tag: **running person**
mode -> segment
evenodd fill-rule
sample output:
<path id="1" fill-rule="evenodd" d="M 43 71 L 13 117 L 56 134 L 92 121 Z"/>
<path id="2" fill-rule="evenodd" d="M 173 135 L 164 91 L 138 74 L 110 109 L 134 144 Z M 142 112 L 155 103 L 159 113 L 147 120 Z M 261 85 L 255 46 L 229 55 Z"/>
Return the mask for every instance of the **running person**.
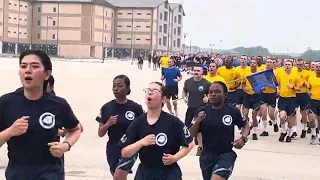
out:
<path id="1" fill-rule="evenodd" d="M 122 156 L 128 158 L 139 152 L 140 163 L 135 176 L 135 180 L 153 180 L 157 179 L 166 180 L 172 179 L 173 180 L 182 180 L 182 174 L 177 161 L 187 155 L 191 150 L 193 146 L 193 142 L 188 129 L 180 120 L 180 119 L 166 112 L 162 111 L 163 102 L 165 101 L 165 88 L 161 83 L 155 82 L 150 84 L 148 88 L 145 91 L 145 99 L 148 109 L 147 113 L 144 114 L 134 120 L 119 143 L 120 147 L 122 147 Z"/>
<path id="2" fill-rule="evenodd" d="M 163 71 L 162 80 L 165 80 L 165 84 L 167 92 L 166 97 L 167 97 L 166 104 L 167 107 L 170 113 L 176 115 L 174 116 L 178 116 L 178 112 L 177 101 L 174 101 L 178 99 L 178 80 L 179 82 L 182 78 L 179 68 L 176 67 L 175 68 L 173 59 L 170 59 L 168 62 L 168 68 L 167 68 Z M 174 107 L 174 111 L 176 111 L 173 113 L 171 104 L 170 99 L 174 100 L 173 101 L 172 103 Z"/>
<path id="3" fill-rule="evenodd" d="M 225 83 L 226 83 L 224 79 L 225 78 L 223 78 L 217 74 L 217 64 L 213 62 L 209 64 L 208 73 L 208 74 L 204 76 L 204 80 L 205 79 L 211 83 L 218 81 Z"/>
<path id="4" fill-rule="evenodd" d="M 200 157 L 200 164 L 203 180 L 223 180 L 229 178 L 233 170 L 237 156 L 233 150 L 233 147 L 240 149 L 244 146 L 248 139 L 247 138 L 250 128 L 248 121 L 247 121 L 242 118 L 240 110 L 225 103 L 225 99 L 228 92 L 227 86 L 221 82 L 215 82 L 210 86 L 209 95 L 209 100 L 210 104 L 199 109 L 194 124 L 190 129 L 192 137 L 196 137 L 199 132 L 203 135 L 203 150 Z M 235 131 L 234 125 L 242 129 L 241 134 L 243 135 L 238 139 L 234 141 Z"/>
<path id="5" fill-rule="evenodd" d="M 61 158 L 65 152 L 69 151 L 79 138 L 81 133 L 79 122 L 73 113 L 71 108 L 68 103 L 55 96 L 50 95 L 44 91 L 44 81 L 48 79 L 52 70 L 52 66 L 50 58 L 44 52 L 37 50 L 29 50 L 21 53 L 19 60 L 19 74 L 21 82 L 23 86 L 23 90 L 18 90 L 14 92 L 3 95 L 0 99 L 0 146 L 7 142 L 8 148 L 8 154 L 9 160 L 5 175 L 7 180 L 28 179 L 55 179 L 59 180 L 64 179 L 64 167 Z M 59 143 L 58 128 L 65 127 L 68 131 L 68 135 L 63 143 Z"/>
<path id="6" fill-rule="evenodd" d="M 131 91 L 130 88 L 130 81 L 128 77 L 124 75 L 119 75 L 114 78 L 113 82 L 113 86 L 112 90 L 116 99 L 110 101 L 102 106 L 100 113 L 96 118 L 96 120 L 99 124 L 98 133 L 99 137 L 103 137 L 107 132 L 109 139 L 106 149 L 107 160 L 109 165 L 111 174 L 114 176 L 114 179 L 125 179 L 133 166 L 137 155 L 127 158 L 121 158 L 121 148 L 117 146 L 118 142 L 125 133 L 127 129 L 136 117 L 140 116 L 143 112 L 142 106 L 138 104 L 131 100 L 127 99 L 127 95 L 129 95 Z"/>

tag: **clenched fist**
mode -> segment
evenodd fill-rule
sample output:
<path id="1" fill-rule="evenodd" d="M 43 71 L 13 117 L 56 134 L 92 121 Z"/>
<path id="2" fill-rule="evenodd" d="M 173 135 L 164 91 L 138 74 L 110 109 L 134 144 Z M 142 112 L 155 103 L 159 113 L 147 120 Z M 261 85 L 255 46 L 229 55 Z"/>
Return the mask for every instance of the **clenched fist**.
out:
<path id="1" fill-rule="evenodd" d="M 28 129 L 28 121 L 30 117 L 28 116 L 25 116 L 21 117 L 22 118 L 16 120 L 10 127 L 10 133 L 12 137 L 17 136 L 19 136 L 25 133 Z"/>

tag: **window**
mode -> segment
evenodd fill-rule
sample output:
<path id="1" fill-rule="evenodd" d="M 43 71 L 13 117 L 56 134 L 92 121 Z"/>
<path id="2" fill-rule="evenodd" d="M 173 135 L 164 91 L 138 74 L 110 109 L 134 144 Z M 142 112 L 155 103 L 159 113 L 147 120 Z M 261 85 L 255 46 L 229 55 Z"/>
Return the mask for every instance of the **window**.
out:
<path id="1" fill-rule="evenodd" d="M 179 49 L 181 45 L 181 41 L 178 37 L 177 42 L 177 46 Z"/>
<path id="2" fill-rule="evenodd" d="M 118 27 L 123 27 L 120 25 L 118 25 Z"/>
<path id="3" fill-rule="evenodd" d="M 136 40 L 140 40 L 140 38 L 136 38 Z"/>
<path id="4" fill-rule="evenodd" d="M 108 16 L 108 12 L 106 10 L 105 15 L 106 16 Z"/>
<path id="5" fill-rule="evenodd" d="M 179 6 L 179 12 L 182 13 L 183 13 L 183 11 L 182 6 Z"/>
<path id="6" fill-rule="evenodd" d="M 55 39 L 55 34 L 52 34 L 52 39 Z"/>
<path id="7" fill-rule="evenodd" d="M 104 28 L 107 29 L 107 24 L 105 24 Z"/>
<path id="8" fill-rule="evenodd" d="M 56 21 L 53 21 L 53 26 L 57 25 L 56 24 Z"/>
<path id="9" fill-rule="evenodd" d="M 118 13 L 118 15 L 122 15 L 122 13 Z"/>
<path id="10" fill-rule="evenodd" d="M 111 43 L 113 40 L 111 36 L 110 41 Z"/>
<path id="11" fill-rule="evenodd" d="M 137 13 L 137 15 L 141 15 L 141 13 Z"/>
<path id="12" fill-rule="evenodd" d="M 15 21 L 17 18 L 14 18 Z"/>
<path id="13" fill-rule="evenodd" d="M 181 34 L 181 27 L 178 27 L 178 36 L 182 35 Z"/>
<path id="14" fill-rule="evenodd" d="M 126 40 L 131 40 L 131 38 L 127 38 Z"/>
<path id="15" fill-rule="evenodd" d="M 163 46 L 167 46 L 167 37 L 163 37 Z"/>
<path id="16" fill-rule="evenodd" d="M 173 47 L 176 47 L 176 40 L 174 40 L 173 43 Z"/>
<path id="17" fill-rule="evenodd" d="M 36 21 L 38 22 L 38 25 L 40 25 L 40 20 Z"/>
<path id="18" fill-rule="evenodd" d="M 11 19 L 11 17 L 9 17 L 7 18 Z"/>
<path id="19" fill-rule="evenodd" d="M 137 26 L 135 27 L 140 28 L 142 27 L 137 25 Z"/>
<path id="20" fill-rule="evenodd" d="M 41 7 L 38 7 L 38 12 L 41 12 Z"/>
<path id="21" fill-rule="evenodd" d="M 151 26 L 146 26 L 146 28 L 151 28 Z"/>
<path id="22" fill-rule="evenodd" d="M 174 28 L 174 35 L 176 35 L 176 28 Z"/>
<path id="23" fill-rule="evenodd" d="M 14 6 L 17 6 L 17 4 L 14 4 Z"/>
<path id="24" fill-rule="evenodd" d="M 181 24 L 182 22 L 182 16 L 180 15 L 178 15 L 178 24 Z"/>
<path id="25" fill-rule="evenodd" d="M 113 17 L 113 13 L 112 11 L 111 17 Z"/>
<path id="26" fill-rule="evenodd" d="M 22 34 L 20 31 L 19 34 Z"/>
<path id="27" fill-rule="evenodd" d="M 25 32 L 24 34 L 26 35 L 28 33 Z"/>
<path id="28" fill-rule="evenodd" d="M 104 37 L 104 41 L 106 42 L 106 37 Z"/>
<path id="29" fill-rule="evenodd" d="M 121 38 L 117 38 L 117 40 L 121 40 Z"/>
<path id="30" fill-rule="evenodd" d="M 161 16 L 163 16 L 161 12 L 160 15 L 160 19 L 161 21 L 163 17 Z"/>
<path id="31" fill-rule="evenodd" d="M 162 43 L 162 39 L 160 37 L 158 43 L 159 41 L 159 45 L 163 44 Z"/>
<path id="32" fill-rule="evenodd" d="M 146 39 L 146 41 L 150 41 L 152 39 Z"/>
<path id="33" fill-rule="evenodd" d="M 22 7 L 22 5 L 19 6 Z"/>
<path id="34" fill-rule="evenodd" d="M 11 3 L 8 4 L 11 5 Z"/>
<path id="35" fill-rule="evenodd" d="M 27 8 L 27 6 L 24 7 Z"/>
<path id="36" fill-rule="evenodd" d="M 27 21 L 27 19 L 24 19 L 24 21 Z"/>
<path id="37" fill-rule="evenodd" d="M 164 12 L 164 21 L 168 21 L 168 12 Z"/>
<path id="38" fill-rule="evenodd" d="M 7 32 L 10 33 L 10 31 Z"/>
<path id="39" fill-rule="evenodd" d="M 53 12 L 56 12 L 56 7 L 54 7 L 53 10 Z"/>
<path id="40" fill-rule="evenodd" d="M 151 15 L 151 13 L 147 13 L 146 15 Z"/>
<path id="41" fill-rule="evenodd" d="M 168 32 L 168 28 L 167 24 L 164 24 L 164 28 L 163 32 L 166 34 Z"/>
<path id="42" fill-rule="evenodd" d="M 177 16 L 174 16 L 174 23 L 177 23 Z"/>
<path id="43" fill-rule="evenodd" d="M 40 39 L 41 35 L 40 37 L 40 34 L 37 34 L 38 39 Z"/>
<path id="44" fill-rule="evenodd" d="M 159 32 L 162 32 L 162 27 L 163 26 L 159 25 Z"/>
<path id="45" fill-rule="evenodd" d="M 128 29 L 129 28 L 133 27 L 131 25 L 127 25 Z"/>
<path id="46" fill-rule="evenodd" d="M 127 15 L 132 15 L 132 13 L 127 13 Z"/>

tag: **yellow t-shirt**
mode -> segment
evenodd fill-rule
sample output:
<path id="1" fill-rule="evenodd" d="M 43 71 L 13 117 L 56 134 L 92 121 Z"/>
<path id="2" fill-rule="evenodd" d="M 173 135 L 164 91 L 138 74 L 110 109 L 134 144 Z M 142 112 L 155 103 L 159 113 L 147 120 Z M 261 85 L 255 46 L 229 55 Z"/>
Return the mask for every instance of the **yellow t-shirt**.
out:
<path id="1" fill-rule="evenodd" d="M 266 70 L 266 65 L 264 64 L 260 65 L 262 66 L 257 66 L 257 72 L 263 71 Z"/>
<path id="2" fill-rule="evenodd" d="M 245 82 L 246 89 L 244 89 L 246 93 L 251 95 L 255 94 L 255 93 L 252 87 L 247 78 L 244 80 Z M 250 75 L 253 74 L 251 71 L 246 71 L 244 75 L 245 77 Z"/>
<path id="3" fill-rule="evenodd" d="M 288 98 L 291 97 L 296 97 L 296 91 L 292 89 L 290 89 L 286 86 L 289 84 L 295 87 L 299 87 L 299 82 L 298 78 L 299 78 L 295 73 L 291 71 L 292 72 L 288 75 L 289 74 L 284 74 L 277 77 L 277 80 L 279 84 L 280 94 L 279 92 L 280 97 Z"/>
<path id="4" fill-rule="evenodd" d="M 296 92 L 299 93 L 307 93 L 307 85 L 308 81 L 310 74 L 307 70 L 302 70 L 301 72 L 297 71 L 295 73 L 299 78 L 298 77 L 299 82 L 298 85 L 300 86 L 298 86 L 300 89 L 301 90 Z M 306 85 L 302 86 L 303 84 L 304 82 Z"/>
<path id="5" fill-rule="evenodd" d="M 309 77 L 314 76 L 316 76 L 316 72 L 314 71 L 309 71 Z"/>
<path id="6" fill-rule="evenodd" d="M 164 68 L 168 68 L 169 57 L 165 56 L 160 59 L 161 67 Z"/>
<path id="7" fill-rule="evenodd" d="M 244 78 L 238 82 L 241 83 L 241 81 L 245 80 L 246 75 L 249 70 L 250 73 L 250 67 L 248 66 L 245 67 L 247 68 L 241 68 L 243 67 L 240 66 L 236 67 L 236 69 L 238 72 L 240 76 L 240 78 Z M 242 89 L 242 88 L 240 85 L 238 89 Z"/>
<path id="8" fill-rule="evenodd" d="M 308 88 L 312 89 L 311 90 L 311 99 L 315 100 L 320 101 L 320 78 L 315 76 L 311 76 L 308 81 Z"/>
<path id="9" fill-rule="evenodd" d="M 224 78 L 222 78 L 222 77 L 218 75 L 212 76 L 210 74 L 206 74 L 208 75 L 204 76 L 205 79 L 211 83 L 218 81 L 222 82 L 226 84 L 226 80 L 225 82 Z"/>
<path id="10" fill-rule="evenodd" d="M 226 82 L 226 84 L 228 88 L 228 92 L 232 92 L 236 91 L 236 89 L 234 90 L 230 90 L 230 88 L 235 86 L 237 82 L 236 80 L 240 79 L 240 75 L 236 69 L 237 68 L 232 67 L 231 69 L 227 69 L 225 66 L 221 66 L 223 67 L 218 68 L 217 74 L 223 78 Z"/>

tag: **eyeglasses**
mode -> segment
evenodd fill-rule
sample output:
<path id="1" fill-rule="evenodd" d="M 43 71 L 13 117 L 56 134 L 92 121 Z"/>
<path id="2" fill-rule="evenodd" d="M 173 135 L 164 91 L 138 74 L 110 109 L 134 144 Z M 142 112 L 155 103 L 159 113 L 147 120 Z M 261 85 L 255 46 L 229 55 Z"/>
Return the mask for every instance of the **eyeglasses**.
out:
<path id="1" fill-rule="evenodd" d="M 155 89 L 146 88 L 142 91 L 144 91 L 144 93 L 148 93 L 149 95 L 149 93 L 153 94 L 162 93 L 162 91 L 161 90 Z"/>

